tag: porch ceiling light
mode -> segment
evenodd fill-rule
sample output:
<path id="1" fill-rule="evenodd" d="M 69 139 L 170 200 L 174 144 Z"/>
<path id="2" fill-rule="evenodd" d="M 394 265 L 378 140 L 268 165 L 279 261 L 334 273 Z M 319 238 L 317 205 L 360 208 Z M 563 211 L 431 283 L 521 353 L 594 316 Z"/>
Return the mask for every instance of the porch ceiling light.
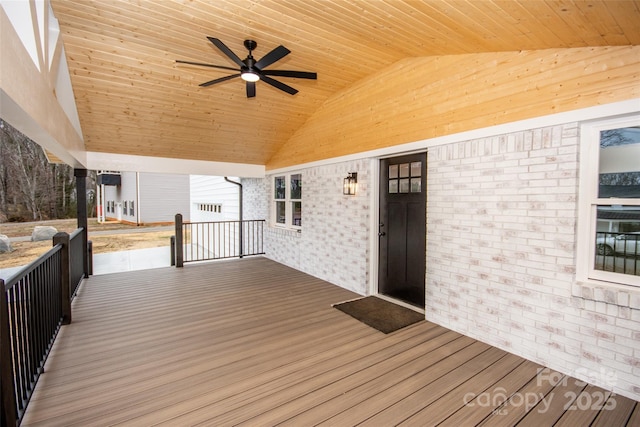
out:
<path id="1" fill-rule="evenodd" d="M 354 195 L 356 194 L 357 186 L 357 173 L 355 172 L 350 172 L 352 173 L 348 173 L 348 175 L 343 181 L 343 194 L 346 195 Z"/>
<path id="2" fill-rule="evenodd" d="M 242 71 L 241 76 L 242 79 L 248 82 L 256 82 L 260 80 L 260 76 L 256 73 L 250 69 L 248 69 Z"/>

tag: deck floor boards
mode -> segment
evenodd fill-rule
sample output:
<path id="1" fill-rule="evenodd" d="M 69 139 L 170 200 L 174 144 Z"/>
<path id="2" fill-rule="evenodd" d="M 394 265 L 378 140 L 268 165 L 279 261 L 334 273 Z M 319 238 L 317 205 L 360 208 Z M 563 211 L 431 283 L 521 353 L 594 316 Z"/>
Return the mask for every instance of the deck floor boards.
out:
<path id="1" fill-rule="evenodd" d="M 73 323 L 62 328 L 23 420 L 23 426 L 229 426 L 234 425 L 261 426 L 280 425 L 299 426 L 404 425 L 408 426 L 527 425 L 639 425 L 640 403 L 560 375 L 553 375 L 557 384 L 537 379 L 539 365 L 426 321 L 386 335 L 367 326 L 330 306 L 358 295 L 259 256 L 248 259 L 189 265 L 181 269 L 169 268 L 95 276 L 84 282 L 73 304 Z M 564 395 L 575 397 L 575 402 L 581 402 L 600 394 L 611 410 L 574 408 Z M 515 399 L 505 402 L 508 397 L 541 396 L 534 406 Z"/>

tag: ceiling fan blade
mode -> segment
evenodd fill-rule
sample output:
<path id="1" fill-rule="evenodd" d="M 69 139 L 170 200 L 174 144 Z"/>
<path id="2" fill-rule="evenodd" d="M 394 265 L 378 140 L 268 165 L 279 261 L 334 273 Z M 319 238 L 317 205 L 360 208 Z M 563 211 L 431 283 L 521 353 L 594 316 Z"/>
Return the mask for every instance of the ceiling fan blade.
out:
<path id="1" fill-rule="evenodd" d="M 200 84 L 199 86 L 204 87 L 206 87 L 214 84 L 219 83 L 238 77 L 240 77 L 240 74 L 233 74 L 235 75 L 231 75 L 216 79 Z"/>
<path id="2" fill-rule="evenodd" d="M 292 95 L 294 95 L 299 91 L 294 88 L 276 80 L 271 78 L 264 75 L 261 75 L 261 80 L 268 84 L 288 93 Z"/>
<path id="3" fill-rule="evenodd" d="M 245 67 L 245 65 L 243 61 L 223 43 L 219 39 L 207 36 L 208 39 L 219 49 L 224 53 L 231 59 L 239 66 L 241 67 Z"/>
<path id="4" fill-rule="evenodd" d="M 309 72 L 298 71 L 282 70 L 264 70 L 260 71 L 265 75 L 298 78 L 306 79 L 310 79 L 317 80 L 317 73 Z"/>
<path id="5" fill-rule="evenodd" d="M 229 70 L 233 71 L 237 71 L 237 68 L 222 66 L 211 64 L 194 62 L 190 61 L 180 60 L 176 60 L 177 63 L 189 64 L 192 65 L 203 66 L 221 69 Z"/>
<path id="6" fill-rule="evenodd" d="M 255 63 L 255 67 L 261 70 L 262 68 L 266 67 L 275 62 L 281 59 L 291 52 L 284 46 L 280 45 L 267 54 Z"/>
<path id="7" fill-rule="evenodd" d="M 247 98 L 251 98 L 256 96 L 256 86 L 255 82 L 246 82 L 246 88 Z"/>

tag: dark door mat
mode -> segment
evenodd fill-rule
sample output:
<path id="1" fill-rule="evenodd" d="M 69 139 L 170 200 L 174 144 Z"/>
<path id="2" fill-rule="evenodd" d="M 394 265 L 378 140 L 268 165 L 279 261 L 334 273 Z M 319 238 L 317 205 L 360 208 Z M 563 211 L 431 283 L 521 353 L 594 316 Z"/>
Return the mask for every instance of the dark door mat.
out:
<path id="1" fill-rule="evenodd" d="M 390 333 L 415 323 L 425 320 L 425 315 L 410 309 L 373 296 L 369 296 L 355 300 L 332 305 L 337 309 L 374 328 L 386 334 Z"/>

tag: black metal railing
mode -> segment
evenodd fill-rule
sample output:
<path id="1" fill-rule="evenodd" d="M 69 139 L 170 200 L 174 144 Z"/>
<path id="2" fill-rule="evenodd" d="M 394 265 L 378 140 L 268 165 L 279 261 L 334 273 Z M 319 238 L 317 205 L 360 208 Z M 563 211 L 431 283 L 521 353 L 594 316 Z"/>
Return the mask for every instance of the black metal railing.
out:
<path id="1" fill-rule="evenodd" d="M 186 262 L 213 260 L 256 255 L 264 254 L 263 240 L 265 220 L 222 221 L 218 222 L 182 222 L 182 217 L 178 213 L 175 224 L 175 265 L 180 267 Z"/>
<path id="2" fill-rule="evenodd" d="M 633 275 L 640 275 L 640 233 L 626 233 L 596 232 L 596 246 L 595 269 Z"/>
<path id="3" fill-rule="evenodd" d="M 82 240 L 86 231 L 82 227 L 69 235 L 65 233 L 57 233 L 53 239 L 53 248 L 6 280 L 0 279 L 3 291 L 0 300 L 0 385 L 2 403 L 2 425 L 12 426 L 19 425 L 61 325 L 71 323 L 71 301 L 84 276 Z"/>

